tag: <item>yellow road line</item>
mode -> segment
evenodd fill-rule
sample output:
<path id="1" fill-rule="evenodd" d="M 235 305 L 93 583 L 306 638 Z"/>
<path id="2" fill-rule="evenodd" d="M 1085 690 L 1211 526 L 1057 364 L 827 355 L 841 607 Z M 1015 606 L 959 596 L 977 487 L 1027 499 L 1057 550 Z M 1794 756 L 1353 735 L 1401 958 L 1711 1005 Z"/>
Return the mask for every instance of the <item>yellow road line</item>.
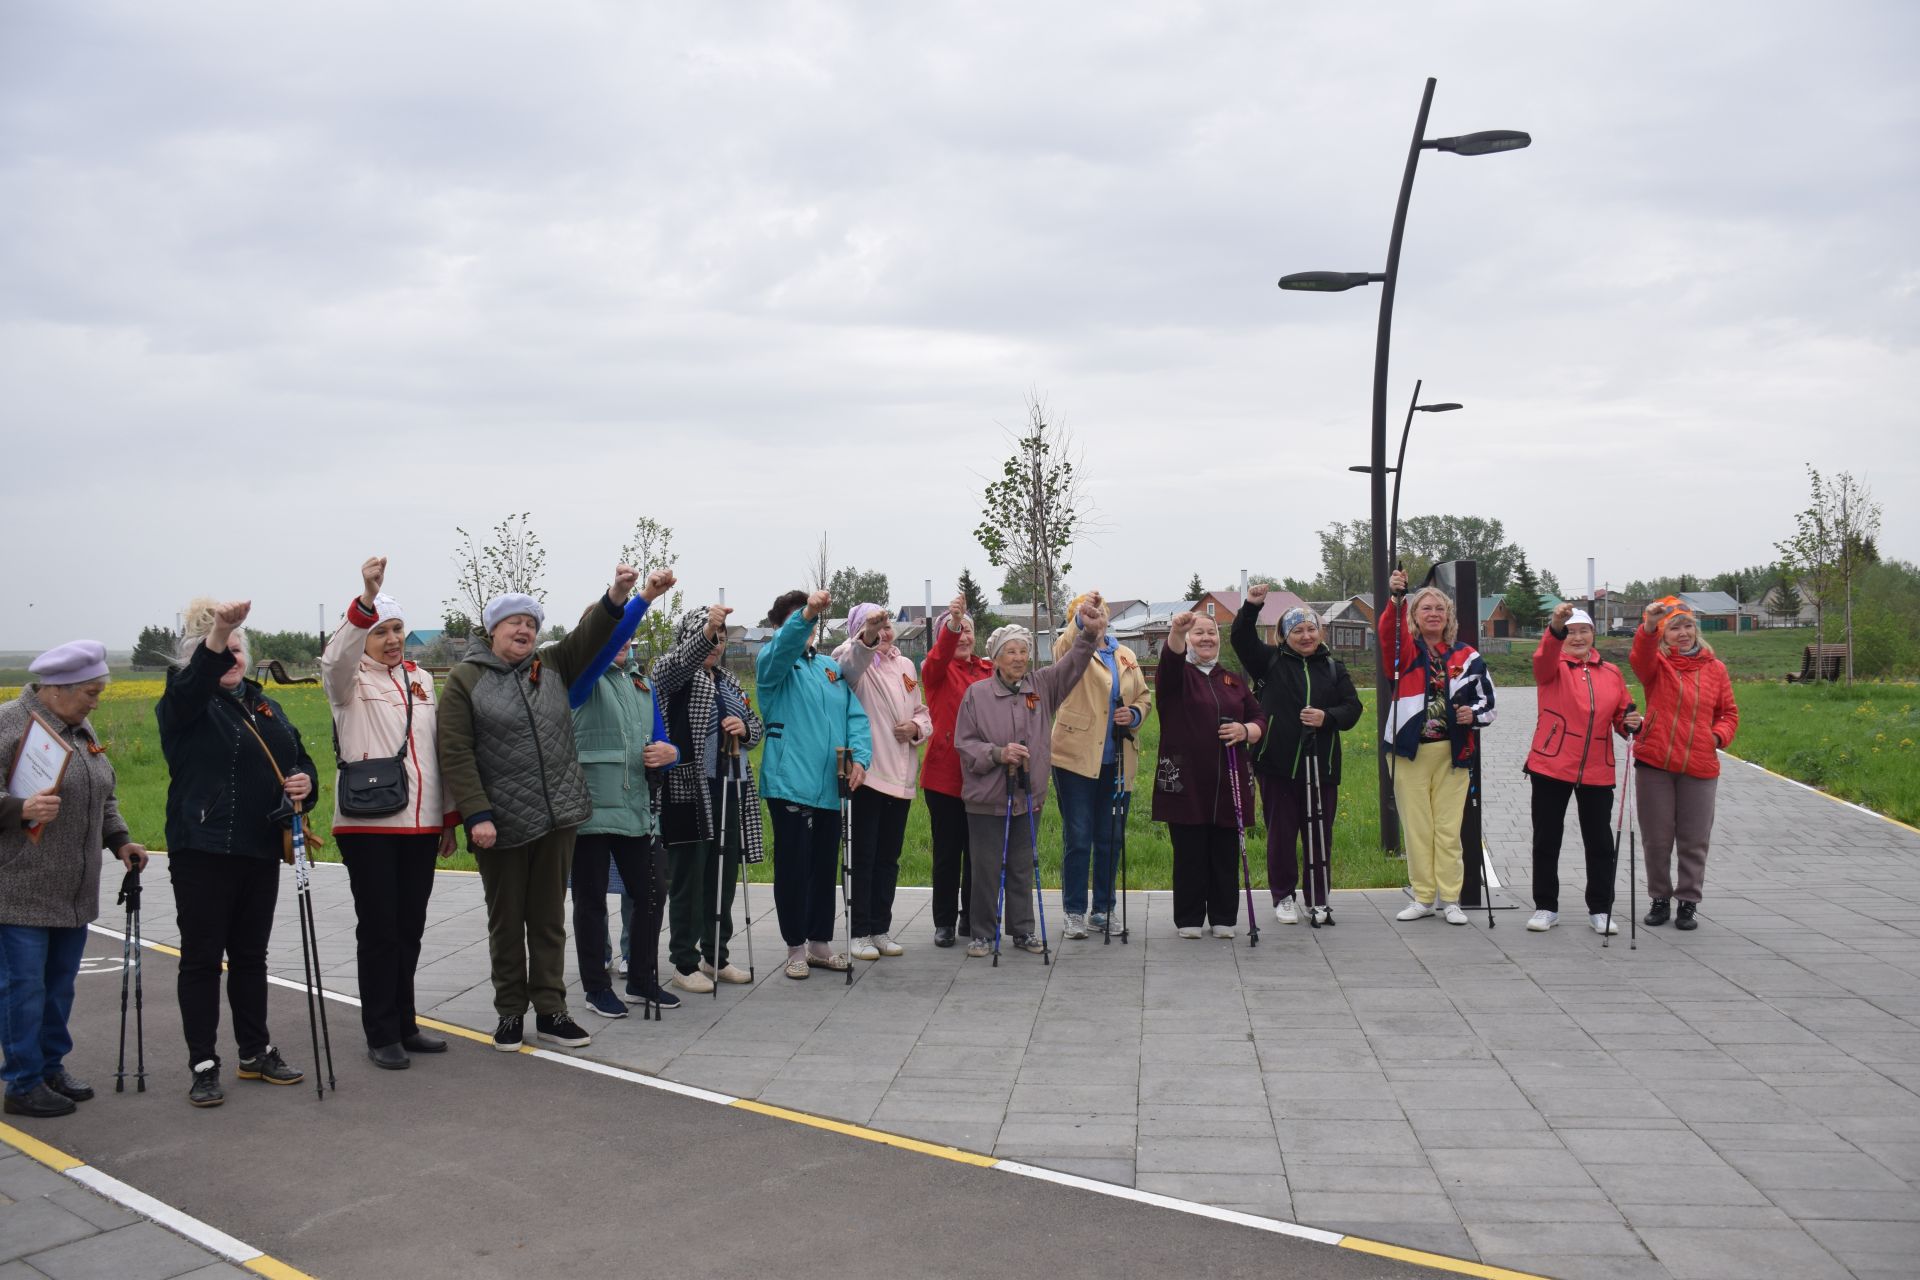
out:
<path id="1" fill-rule="evenodd" d="M 0 1123 L 0 1139 L 20 1152 L 58 1172 L 64 1173 L 85 1163 L 8 1124 Z"/>
<path id="2" fill-rule="evenodd" d="M 1340 1242 L 1338 1247 L 1486 1280 L 1550 1280 L 1535 1273 L 1524 1272 L 1347 1235 Z"/>
<path id="3" fill-rule="evenodd" d="M 272 1280 L 316 1280 L 312 1276 L 267 1255 L 263 1254 L 243 1264 L 246 1268 Z"/>
<path id="4" fill-rule="evenodd" d="M 736 1099 L 730 1105 L 736 1108 L 788 1121 L 955 1162 L 990 1169 L 999 1163 L 997 1158 L 903 1136 L 747 1099 Z"/>

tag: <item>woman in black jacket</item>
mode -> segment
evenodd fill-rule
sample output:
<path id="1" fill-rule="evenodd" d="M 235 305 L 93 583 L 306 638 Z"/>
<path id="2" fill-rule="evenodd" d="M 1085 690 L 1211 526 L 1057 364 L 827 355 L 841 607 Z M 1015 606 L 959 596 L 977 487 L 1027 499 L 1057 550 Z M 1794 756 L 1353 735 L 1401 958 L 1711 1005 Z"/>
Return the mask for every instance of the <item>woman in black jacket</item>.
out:
<path id="1" fill-rule="evenodd" d="M 247 652 L 242 627 L 251 602 L 190 604 L 179 664 L 170 670 L 156 710 L 162 751 L 170 771 L 166 817 L 170 872 L 181 942 L 178 997 L 193 1079 L 188 1100 L 197 1107 L 218 1106 L 223 1100 L 218 1051 L 220 974 L 223 957 L 228 967 L 227 991 L 239 1054 L 238 1078 L 290 1086 L 304 1078 L 272 1045 L 267 1025 L 267 953 L 288 826 L 293 810 L 309 811 L 317 801 L 317 772 L 291 719 L 246 676 Z"/>
<path id="2" fill-rule="evenodd" d="M 1301 875 L 1295 849 L 1303 846 L 1309 861 L 1305 878 L 1305 899 L 1316 924 L 1330 918 L 1326 895 L 1330 882 L 1330 853 L 1341 765 L 1340 734 L 1357 724 L 1364 709 L 1345 667 L 1322 641 L 1317 618 L 1309 608 L 1290 609 L 1279 625 L 1283 644 L 1270 646 L 1258 638 L 1257 620 L 1270 588 L 1256 583 L 1232 623 L 1230 638 L 1234 652 L 1255 684 L 1269 724 L 1254 756 L 1268 832 L 1268 885 L 1280 924 L 1297 924 L 1299 916 L 1293 896 Z M 1309 799 L 1310 761 L 1318 761 L 1318 795 Z M 1318 817 L 1309 831 L 1309 813 Z"/>

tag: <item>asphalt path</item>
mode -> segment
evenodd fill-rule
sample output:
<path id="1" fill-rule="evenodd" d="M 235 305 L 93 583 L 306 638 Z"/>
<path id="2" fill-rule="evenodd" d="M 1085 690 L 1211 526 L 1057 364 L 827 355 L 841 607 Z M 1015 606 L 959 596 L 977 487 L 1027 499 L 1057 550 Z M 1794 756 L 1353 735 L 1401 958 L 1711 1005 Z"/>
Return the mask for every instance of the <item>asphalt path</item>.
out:
<path id="1" fill-rule="evenodd" d="M 1217 1276 L 1415 1277 L 1439 1271 L 894 1148 L 454 1039 L 449 1054 L 418 1058 L 406 1072 L 380 1072 L 366 1059 L 355 1007 L 330 1004 L 337 1091 L 317 1100 L 303 993 L 271 987 L 271 1026 L 285 1056 L 311 1074 L 300 1086 L 278 1087 L 233 1078 L 231 1042 L 223 1039 L 225 1106 L 202 1110 L 186 1104 L 189 1079 L 174 993 L 175 959 L 149 951 L 144 972 L 148 1092 L 112 1092 L 121 982 L 119 941 L 93 934 L 79 983 L 71 1067 L 99 1092 L 72 1117 L 26 1125 L 41 1139 L 323 1280 L 410 1277 L 661 1275 L 733 1278 L 785 1273 L 919 1276 L 1161 1274 L 1196 1265 Z"/>

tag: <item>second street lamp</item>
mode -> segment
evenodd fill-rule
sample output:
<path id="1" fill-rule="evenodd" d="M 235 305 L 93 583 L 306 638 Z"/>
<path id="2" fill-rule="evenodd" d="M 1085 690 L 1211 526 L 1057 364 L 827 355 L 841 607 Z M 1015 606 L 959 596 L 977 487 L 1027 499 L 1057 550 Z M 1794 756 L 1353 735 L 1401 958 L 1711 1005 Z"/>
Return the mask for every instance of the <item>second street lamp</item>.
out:
<path id="1" fill-rule="evenodd" d="M 1412 187 L 1421 151 L 1430 149 L 1468 157 L 1521 149 L 1531 144 L 1529 133 L 1502 129 L 1428 140 L 1424 134 L 1437 81 L 1427 78 L 1406 160 L 1390 236 L 1384 273 L 1315 271 L 1290 274 L 1279 281 L 1281 289 L 1292 291 L 1337 292 L 1372 283 L 1382 284 L 1373 374 L 1370 471 L 1370 516 L 1372 535 L 1372 577 L 1376 614 L 1384 605 L 1387 593 L 1388 559 L 1388 519 L 1386 487 L 1386 406 L 1392 315 L 1403 236 Z M 1378 751 L 1381 847 L 1392 849 L 1399 824 L 1388 784 L 1387 752 Z M 1378 662 L 1376 675 L 1377 711 L 1376 742 L 1382 741 L 1387 726 L 1389 690 L 1386 663 Z"/>

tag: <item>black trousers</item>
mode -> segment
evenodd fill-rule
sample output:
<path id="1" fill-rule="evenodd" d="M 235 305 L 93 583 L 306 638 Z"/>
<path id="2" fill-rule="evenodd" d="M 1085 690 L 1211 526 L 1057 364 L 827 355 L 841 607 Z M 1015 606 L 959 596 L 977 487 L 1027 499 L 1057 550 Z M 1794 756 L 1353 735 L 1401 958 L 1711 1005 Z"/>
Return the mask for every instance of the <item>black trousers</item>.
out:
<path id="1" fill-rule="evenodd" d="M 933 896 L 932 915 L 935 927 L 956 927 L 959 934 L 966 935 L 967 907 L 972 892 L 969 828 L 965 806 L 961 798 L 930 790 L 923 790 L 931 827 Z"/>
<path id="2" fill-rule="evenodd" d="M 340 854 L 348 872 L 356 916 L 356 955 L 362 1024 L 369 1046 L 389 1045 L 418 1032 L 414 985 L 440 837 L 436 834 L 337 833 Z"/>
<path id="3" fill-rule="evenodd" d="M 168 859 L 181 947 L 177 991 L 190 1065 L 210 1059 L 218 1063 L 221 964 L 227 963 L 227 992 L 240 1059 L 254 1058 L 271 1044 L 267 1021 L 267 952 L 272 930 L 281 864 L 278 858 L 216 854 L 175 849 Z"/>
<path id="4" fill-rule="evenodd" d="M 1173 853 L 1173 919 L 1177 928 L 1236 924 L 1239 901 L 1239 845 L 1233 828 L 1206 824 L 1169 823 Z"/>
<path id="5" fill-rule="evenodd" d="M 852 803 L 852 936 L 867 937 L 890 932 L 892 925 L 892 909 L 897 886 L 900 857 L 911 803 L 908 799 L 890 796 L 865 787 L 855 792 Z"/>
<path id="6" fill-rule="evenodd" d="M 616 865 L 634 903 L 634 954 L 630 961 L 630 987 L 643 973 L 650 975 L 658 950 L 660 928 L 668 894 L 664 855 L 654 837 L 605 834 L 580 834 L 576 839 L 571 878 L 571 900 L 576 957 L 583 992 L 612 991 L 607 965 L 609 934 L 607 903 L 610 864 Z"/>
<path id="7" fill-rule="evenodd" d="M 1533 885 L 1536 909 L 1559 912 L 1559 861 L 1568 799 L 1575 799 L 1585 856 L 1587 877 L 1585 896 L 1588 914 L 1606 914 L 1612 910 L 1615 860 L 1609 823 L 1614 787 L 1574 784 L 1532 773 Z"/>
<path id="8" fill-rule="evenodd" d="M 840 809 L 818 809 L 775 798 L 766 802 L 773 840 L 775 902 L 779 928 L 789 949 L 809 942 L 832 944 L 836 930 L 835 886 L 839 878 Z"/>
<path id="9" fill-rule="evenodd" d="M 1338 811 L 1338 787 L 1323 779 L 1320 784 L 1317 810 L 1306 775 L 1290 779 L 1273 773 L 1260 773 L 1259 780 L 1267 829 L 1267 870 L 1269 891 L 1276 905 L 1302 887 L 1308 906 L 1325 906 L 1330 885 L 1330 856 L 1334 816 Z M 1305 868 L 1304 884 L 1301 877 L 1303 863 Z"/>

